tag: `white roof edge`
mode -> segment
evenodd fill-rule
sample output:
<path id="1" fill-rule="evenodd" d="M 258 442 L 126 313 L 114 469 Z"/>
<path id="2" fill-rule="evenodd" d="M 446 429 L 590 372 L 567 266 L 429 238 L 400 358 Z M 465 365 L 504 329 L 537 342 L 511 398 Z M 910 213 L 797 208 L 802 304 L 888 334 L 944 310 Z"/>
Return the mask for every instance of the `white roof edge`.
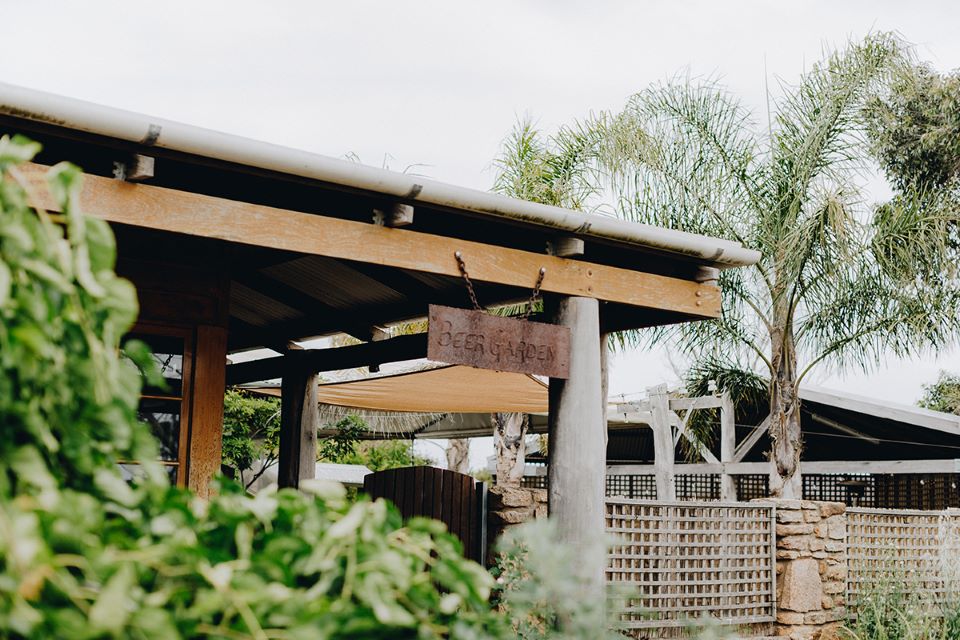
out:
<path id="1" fill-rule="evenodd" d="M 799 391 L 800 399 L 830 405 L 876 417 L 890 419 L 960 436 L 960 416 L 930 410 L 905 404 L 895 403 L 868 397 L 818 387 L 804 386 Z"/>
<path id="2" fill-rule="evenodd" d="M 268 143 L 9 84 L 0 83 L 0 113 L 136 143 L 158 147 L 378 193 L 408 201 L 419 201 L 527 223 L 554 229 L 561 232 L 608 239 L 680 254 L 722 268 L 750 265 L 758 261 L 761 254 L 736 242 L 626 221 L 602 215 L 591 215 L 487 192 L 456 186 Z"/>

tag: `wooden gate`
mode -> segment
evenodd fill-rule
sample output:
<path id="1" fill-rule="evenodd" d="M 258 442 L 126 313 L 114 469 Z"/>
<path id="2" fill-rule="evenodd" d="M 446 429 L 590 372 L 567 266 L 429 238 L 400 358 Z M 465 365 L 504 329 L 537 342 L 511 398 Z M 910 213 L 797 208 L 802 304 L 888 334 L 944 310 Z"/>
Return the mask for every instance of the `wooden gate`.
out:
<path id="1" fill-rule="evenodd" d="M 364 480 L 364 491 L 373 498 L 385 498 L 391 500 L 405 518 L 419 516 L 432 518 L 444 522 L 450 532 L 462 541 L 465 556 L 479 562 L 483 562 L 485 549 L 485 522 L 484 485 L 468 475 L 429 466 L 418 466 L 385 470 L 367 475 Z"/>

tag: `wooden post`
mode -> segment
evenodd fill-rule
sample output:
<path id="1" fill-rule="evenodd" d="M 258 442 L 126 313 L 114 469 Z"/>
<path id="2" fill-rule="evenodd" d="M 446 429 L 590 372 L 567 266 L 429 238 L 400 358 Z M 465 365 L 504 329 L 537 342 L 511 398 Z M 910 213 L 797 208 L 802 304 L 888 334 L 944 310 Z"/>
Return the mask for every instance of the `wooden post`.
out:
<path id="1" fill-rule="evenodd" d="M 584 581 L 585 595 L 602 598 L 606 560 L 605 549 L 601 547 L 605 532 L 605 507 L 606 427 L 603 421 L 605 399 L 601 395 L 601 363 L 598 301 L 591 298 L 565 297 L 554 301 L 554 323 L 570 328 L 571 349 L 569 380 L 550 378 L 548 427 L 549 439 L 548 502 L 550 518 L 555 521 L 560 540 L 576 549 L 577 573 Z"/>
<path id="2" fill-rule="evenodd" d="M 292 365 L 284 374 L 281 385 L 281 420 L 278 468 L 278 483 L 280 487 L 299 487 L 300 480 L 313 478 L 315 474 L 317 431 L 319 419 L 319 411 L 317 403 L 317 375 Z"/>
<path id="3" fill-rule="evenodd" d="M 661 501 L 672 501 L 676 500 L 674 472 L 675 442 L 673 437 L 670 416 L 669 400 L 666 384 L 647 389 L 651 411 L 651 428 L 653 432 L 657 499 Z"/>
<path id="4" fill-rule="evenodd" d="M 735 415 L 735 408 L 732 400 L 728 392 L 724 392 L 721 396 L 720 417 L 720 443 L 721 447 L 720 456 L 720 462 L 725 465 L 733 462 L 736 448 Z M 737 501 L 736 485 L 733 477 L 724 466 L 720 479 L 721 501 Z"/>
<path id="5" fill-rule="evenodd" d="M 195 360 L 193 379 L 193 393 L 191 407 L 191 431 L 188 469 L 188 485 L 197 495 L 205 498 L 210 496 L 211 490 L 210 483 L 220 470 L 227 348 L 227 331 L 223 327 L 200 325 L 196 329 Z"/>

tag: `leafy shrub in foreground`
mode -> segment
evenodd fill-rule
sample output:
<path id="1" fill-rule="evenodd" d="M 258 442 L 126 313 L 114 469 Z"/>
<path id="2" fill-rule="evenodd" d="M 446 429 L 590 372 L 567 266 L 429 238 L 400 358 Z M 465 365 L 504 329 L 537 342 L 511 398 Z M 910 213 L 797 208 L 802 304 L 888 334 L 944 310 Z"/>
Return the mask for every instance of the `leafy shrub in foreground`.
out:
<path id="1" fill-rule="evenodd" d="M 51 170 L 48 186 L 28 184 L 16 167 L 34 156 L 37 146 L 22 139 L 0 139 L 0 637 L 21 638 L 440 638 L 493 638 L 503 630 L 488 601 L 493 579 L 479 566 L 461 557 L 458 544 L 436 521 L 414 520 L 404 527 L 396 510 L 383 501 L 348 504 L 339 485 L 314 484 L 312 496 L 288 490 L 248 498 L 237 485 L 224 482 L 209 503 L 170 485 L 154 460 L 157 446 L 147 427 L 136 420 L 141 368 L 150 374 L 150 355 L 144 344 L 128 343 L 123 359 L 118 344 L 138 314 L 134 287 L 114 274 L 116 250 L 112 233 L 103 221 L 81 216 L 76 203 L 81 172 L 65 164 Z M 26 189 L 50 189 L 63 214 L 53 214 L 28 207 Z M 116 460 L 142 460 L 144 477 L 130 486 L 121 477 Z"/>

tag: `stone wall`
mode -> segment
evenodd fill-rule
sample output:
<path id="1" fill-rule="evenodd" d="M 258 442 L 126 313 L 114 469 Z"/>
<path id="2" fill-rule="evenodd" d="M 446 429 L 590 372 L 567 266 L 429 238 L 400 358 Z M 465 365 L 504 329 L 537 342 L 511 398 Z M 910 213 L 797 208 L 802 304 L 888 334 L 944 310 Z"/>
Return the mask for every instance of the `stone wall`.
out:
<path id="1" fill-rule="evenodd" d="M 777 614 L 776 635 L 794 640 L 831 640 L 837 637 L 839 628 L 846 617 L 845 591 L 847 574 L 845 505 L 841 503 L 792 500 L 772 500 L 776 506 L 777 519 L 776 528 Z"/>
<path id="2" fill-rule="evenodd" d="M 492 551 L 497 540 L 501 535 L 512 527 L 533 520 L 547 517 L 547 490 L 530 488 L 511 488 L 499 486 L 491 486 L 488 492 L 488 539 L 489 550 L 487 556 L 489 562 L 493 561 L 495 556 Z"/>

